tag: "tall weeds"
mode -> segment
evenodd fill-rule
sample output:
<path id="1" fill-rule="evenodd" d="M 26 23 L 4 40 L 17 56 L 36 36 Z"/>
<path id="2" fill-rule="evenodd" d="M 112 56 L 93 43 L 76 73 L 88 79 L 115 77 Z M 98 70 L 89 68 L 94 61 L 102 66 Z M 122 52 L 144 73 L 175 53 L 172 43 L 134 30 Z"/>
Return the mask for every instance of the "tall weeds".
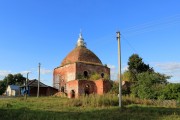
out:
<path id="1" fill-rule="evenodd" d="M 119 100 L 117 95 L 108 93 L 109 94 L 100 95 L 92 94 L 88 96 L 85 96 L 83 95 L 76 99 L 68 99 L 65 103 L 65 105 L 79 107 L 79 106 L 88 107 L 101 107 L 114 106 L 118 106 L 119 102 Z M 178 102 L 174 100 L 152 100 L 136 98 L 131 96 L 123 96 L 122 99 L 122 105 L 138 104 L 141 105 L 150 105 L 160 107 L 172 107 L 174 108 L 178 106 Z"/>

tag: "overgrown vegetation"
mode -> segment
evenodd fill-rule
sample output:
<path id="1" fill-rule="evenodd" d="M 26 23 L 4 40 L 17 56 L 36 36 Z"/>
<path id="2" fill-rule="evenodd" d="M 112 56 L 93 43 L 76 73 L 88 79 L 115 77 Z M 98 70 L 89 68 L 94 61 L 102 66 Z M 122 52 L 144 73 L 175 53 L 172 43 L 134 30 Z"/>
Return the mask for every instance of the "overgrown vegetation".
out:
<path id="1" fill-rule="evenodd" d="M 100 73 L 92 72 L 94 73 L 92 73 L 86 77 L 82 74 L 78 73 L 77 76 L 78 79 L 83 80 L 87 80 L 85 79 L 92 80 L 98 80 L 102 78 L 105 80 L 109 80 L 110 78 L 110 76 L 108 74 L 104 73 L 103 74 L 103 78 Z"/>
<path id="2" fill-rule="evenodd" d="M 105 107 L 118 106 L 119 102 L 118 95 L 109 93 L 102 95 L 100 95 L 92 94 L 88 96 L 86 96 L 82 95 L 82 96 L 76 99 L 69 99 L 66 103 L 66 105 L 73 107 L 81 107 L 79 106 L 86 107 Z M 148 99 L 144 99 L 136 98 L 133 96 L 123 96 L 122 99 L 122 103 L 124 106 L 132 104 L 145 105 L 149 105 L 159 107 L 171 107 L 176 108 L 180 105 L 179 101 L 175 100 L 162 100 Z"/>
<path id="3" fill-rule="evenodd" d="M 125 98 L 123 95 L 123 108 L 121 109 L 118 108 L 118 96 L 110 94 L 105 94 L 107 95 L 99 96 L 97 95 L 83 96 L 77 99 L 72 99 L 57 97 L 42 97 L 38 98 L 34 97 L 30 97 L 26 100 L 23 98 L 6 98 L 0 99 L 0 120 L 30 120 L 34 119 L 39 120 L 46 120 L 53 119 L 51 120 L 68 119 L 72 119 L 70 120 L 79 119 L 87 120 L 92 119 L 102 119 L 106 120 L 117 119 L 129 119 L 140 120 L 149 119 L 147 120 L 156 119 L 167 119 L 165 120 L 179 119 L 180 115 L 180 108 L 176 107 L 176 101 L 170 101 L 164 102 L 160 101 L 144 100 L 136 98 L 126 96 Z"/>
<path id="4" fill-rule="evenodd" d="M 149 66 L 150 65 L 144 63 L 142 58 L 137 54 L 133 54 L 133 55 L 129 57 L 128 66 L 128 70 L 123 73 L 122 78 L 125 81 L 127 81 L 131 82 L 131 85 L 129 94 L 142 99 L 158 99 L 167 100 L 176 99 L 176 100 L 180 99 L 180 84 L 169 84 L 167 80 L 172 76 L 168 76 L 164 74 L 159 73 L 154 71 L 154 69 Z M 124 92 L 127 94 L 127 91 Z M 112 88 L 115 89 L 115 88 L 116 87 Z M 115 91 L 117 91 L 116 89 Z M 116 88 L 117 90 L 117 87 Z"/>
<path id="5" fill-rule="evenodd" d="M 103 78 L 105 80 L 109 80 L 109 78 L 110 78 L 108 74 L 104 73 L 103 72 L 103 76 L 102 78 L 101 74 L 95 73 L 93 73 L 91 74 L 89 79 L 92 80 L 97 80 Z"/>

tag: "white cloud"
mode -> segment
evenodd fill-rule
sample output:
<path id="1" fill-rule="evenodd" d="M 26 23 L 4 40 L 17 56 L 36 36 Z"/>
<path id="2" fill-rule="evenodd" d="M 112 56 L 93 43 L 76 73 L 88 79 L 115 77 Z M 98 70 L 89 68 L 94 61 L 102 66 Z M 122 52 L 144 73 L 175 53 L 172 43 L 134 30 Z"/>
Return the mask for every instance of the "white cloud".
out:
<path id="1" fill-rule="evenodd" d="M 0 70 L 0 76 L 3 77 L 4 77 L 11 73 L 11 71 L 4 70 Z"/>
<path id="2" fill-rule="evenodd" d="M 107 64 L 107 65 L 110 69 L 114 69 L 117 68 L 113 65 Z"/>
<path id="3" fill-rule="evenodd" d="M 124 72 L 128 70 L 128 66 L 126 66 L 122 68 L 122 72 Z"/>
<path id="4" fill-rule="evenodd" d="M 109 67 L 111 71 L 110 70 L 111 74 L 111 79 L 113 80 L 117 80 L 117 75 L 118 77 L 117 73 L 118 75 L 118 71 L 115 65 L 113 65 L 107 64 L 108 68 Z M 128 65 L 124 66 L 122 68 L 121 67 L 122 73 L 127 70 L 128 70 L 128 66 L 126 66 Z"/>
<path id="5" fill-rule="evenodd" d="M 178 62 L 169 62 L 167 63 L 156 63 L 155 66 L 158 67 L 163 70 L 168 71 L 180 71 L 180 63 Z"/>
<path id="6" fill-rule="evenodd" d="M 42 74 L 52 74 L 52 70 L 44 69 L 46 68 L 41 68 L 40 71 Z"/>
<path id="7" fill-rule="evenodd" d="M 167 75 L 172 76 L 172 78 L 168 81 L 173 82 L 180 83 L 180 62 L 167 62 L 165 63 L 166 62 L 162 63 L 157 62 L 159 63 L 153 63 L 155 67 L 156 68 L 161 72 Z"/>

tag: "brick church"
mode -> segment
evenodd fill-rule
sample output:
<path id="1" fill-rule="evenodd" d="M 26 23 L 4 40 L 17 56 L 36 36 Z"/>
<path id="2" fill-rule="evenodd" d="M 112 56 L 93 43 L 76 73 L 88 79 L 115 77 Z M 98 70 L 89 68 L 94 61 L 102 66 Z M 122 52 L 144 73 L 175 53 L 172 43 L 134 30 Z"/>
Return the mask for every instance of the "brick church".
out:
<path id="1" fill-rule="evenodd" d="M 88 49 L 87 48 L 83 38 L 81 33 L 80 33 L 77 43 L 76 47 L 65 57 L 60 66 L 54 69 L 53 76 L 53 86 L 61 91 L 67 94 L 68 98 L 76 98 L 81 95 L 97 94 L 101 95 L 109 91 L 111 87 L 111 85 L 109 81 L 110 79 L 110 68 L 109 68 L 105 65 L 103 65 L 101 61 L 93 52 Z"/>

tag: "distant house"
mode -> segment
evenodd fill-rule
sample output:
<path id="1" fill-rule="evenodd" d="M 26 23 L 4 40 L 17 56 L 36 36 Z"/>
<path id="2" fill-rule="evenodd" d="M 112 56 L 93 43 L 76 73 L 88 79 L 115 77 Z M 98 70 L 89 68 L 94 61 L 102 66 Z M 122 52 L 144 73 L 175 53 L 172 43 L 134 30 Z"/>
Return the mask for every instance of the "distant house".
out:
<path id="1" fill-rule="evenodd" d="M 37 96 L 38 84 L 38 80 L 34 79 L 35 80 L 29 80 L 27 85 L 27 89 L 25 85 L 20 87 L 20 91 L 21 95 L 23 95 L 27 92 L 28 95 L 31 96 Z M 58 92 L 58 89 L 52 87 L 44 84 L 45 83 L 40 82 L 39 85 L 40 89 L 39 87 L 39 95 L 42 96 L 48 96 L 53 95 Z"/>
<path id="2" fill-rule="evenodd" d="M 15 85 L 8 85 L 7 89 L 6 90 L 6 95 L 9 96 L 16 96 L 20 95 L 20 90 L 19 86 Z"/>

